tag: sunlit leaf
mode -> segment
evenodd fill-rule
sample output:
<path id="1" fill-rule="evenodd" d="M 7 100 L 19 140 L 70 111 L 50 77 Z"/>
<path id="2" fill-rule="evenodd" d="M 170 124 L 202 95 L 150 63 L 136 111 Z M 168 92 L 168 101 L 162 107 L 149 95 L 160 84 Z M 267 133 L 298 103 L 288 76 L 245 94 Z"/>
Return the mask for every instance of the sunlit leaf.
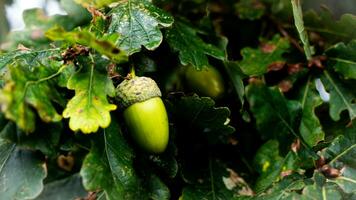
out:
<path id="1" fill-rule="evenodd" d="M 140 51 L 142 45 L 149 50 L 153 50 L 161 44 L 163 37 L 159 27 L 167 27 L 171 26 L 173 22 L 173 18 L 169 14 L 155 6 L 151 2 L 147 0 L 128 0 L 126 1 L 119 1 L 109 14 L 111 17 L 111 22 L 108 29 L 108 33 L 119 33 L 120 37 L 117 41 L 117 46 L 121 49 L 125 50 L 130 55 L 136 52 Z"/>
<path id="2" fill-rule="evenodd" d="M 126 53 L 117 48 L 114 44 L 118 38 L 118 34 L 107 35 L 102 38 L 96 38 L 93 34 L 88 31 L 83 30 L 81 31 L 76 31 L 66 32 L 63 28 L 55 27 L 48 30 L 45 35 L 50 39 L 55 41 L 59 41 L 63 40 L 75 44 L 75 43 L 90 47 L 94 49 L 100 53 L 108 57 L 114 61 L 118 63 L 127 61 L 127 57 Z"/>
<path id="3" fill-rule="evenodd" d="M 90 133 L 98 131 L 99 127 L 104 128 L 108 127 L 111 121 L 110 112 L 111 111 L 116 109 L 116 105 L 108 103 L 107 96 L 113 96 L 115 93 L 115 89 L 111 80 L 106 75 L 102 74 L 94 69 L 94 66 L 88 66 L 87 69 L 82 69 L 82 71 L 76 72 L 69 80 L 67 85 L 68 89 L 75 90 L 75 95 L 68 103 L 63 113 L 63 118 L 70 118 L 69 122 L 69 126 L 74 132 L 79 130 L 85 133 Z"/>

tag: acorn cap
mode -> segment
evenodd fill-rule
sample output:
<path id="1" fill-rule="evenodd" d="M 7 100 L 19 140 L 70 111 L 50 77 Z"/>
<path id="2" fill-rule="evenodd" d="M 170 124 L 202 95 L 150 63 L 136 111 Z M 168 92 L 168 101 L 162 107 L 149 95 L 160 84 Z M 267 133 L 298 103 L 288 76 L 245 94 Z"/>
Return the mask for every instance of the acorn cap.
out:
<path id="1" fill-rule="evenodd" d="M 161 97 L 161 92 L 158 86 L 154 80 L 150 78 L 146 77 L 134 77 L 134 78 L 127 80 L 125 80 L 118 85 L 116 89 L 116 98 L 118 101 L 120 105 L 119 106 L 123 108 L 126 108 L 133 104 L 138 102 L 142 102 L 151 98 L 157 97 Z"/>

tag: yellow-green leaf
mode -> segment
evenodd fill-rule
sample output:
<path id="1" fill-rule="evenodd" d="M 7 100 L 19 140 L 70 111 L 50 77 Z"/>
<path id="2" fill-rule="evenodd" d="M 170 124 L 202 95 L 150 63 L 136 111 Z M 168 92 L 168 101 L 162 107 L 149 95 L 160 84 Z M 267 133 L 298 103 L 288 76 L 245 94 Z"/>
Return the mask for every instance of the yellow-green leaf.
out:
<path id="1" fill-rule="evenodd" d="M 84 133 L 90 133 L 95 132 L 100 128 L 98 127 L 104 128 L 108 127 L 111 121 L 110 112 L 111 111 L 116 109 L 116 105 L 109 103 L 107 99 L 107 95 L 113 96 L 115 92 L 115 89 L 111 80 L 107 76 L 100 73 L 94 70 L 94 66 L 91 66 L 89 71 L 75 73 L 68 81 L 67 88 L 70 89 L 75 90 L 75 95 L 68 103 L 63 113 L 63 118 L 70 118 L 69 123 L 69 127 L 74 131 L 80 130 Z"/>
<path id="2" fill-rule="evenodd" d="M 128 58 L 125 52 L 116 47 L 114 43 L 118 39 L 119 35 L 114 33 L 115 34 L 106 35 L 101 38 L 96 38 L 94 34 L 84 30 L 80 31 L 76 31 L 66 32 L 63 28 L 59 27 L 54 27 L 46 32 L 46 36 L 50 39 L 56 41 L 61 41 L 63 40 L 72 43 L 76 43 L 90 47 L 94 49 L 100 53 L 108 57 L 117 63 L 125 62 Z"/>

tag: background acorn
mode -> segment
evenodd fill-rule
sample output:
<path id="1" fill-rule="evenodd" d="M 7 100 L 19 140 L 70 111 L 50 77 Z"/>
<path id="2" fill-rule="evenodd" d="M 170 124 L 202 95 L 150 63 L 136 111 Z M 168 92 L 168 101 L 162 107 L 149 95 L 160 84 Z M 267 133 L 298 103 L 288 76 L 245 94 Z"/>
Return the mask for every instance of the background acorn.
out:
<path id="1" fill-rule="evenodd" d="M 219 71 L 213 67 L 207 66 L 209 67 L 206 67 L 201 70 L 197 70 L 191 65 L 187 66 L 184 72 L 184 76 L 187 84 L 191 90 L 202 96 L 207 96 L 212 98 L 216 100 L 222 97 L 225 91 L 225 87 L 223 79 Z"/>
<path id="2" fill-rule="evenodd" d="M 116 87 L 116 97 L 121 107 L 125 109 L 123 115 L 129 131 L 134 139 L 141 148 L 152 153 L 162 153 L 166 148 L 168 143 L 169 135 L 168 116 L 165 107 L 161 98 L 161 92 L 155 81 L 153 79 L 146 77 L 134 77 L 131 79 L 125 80 Z"/>

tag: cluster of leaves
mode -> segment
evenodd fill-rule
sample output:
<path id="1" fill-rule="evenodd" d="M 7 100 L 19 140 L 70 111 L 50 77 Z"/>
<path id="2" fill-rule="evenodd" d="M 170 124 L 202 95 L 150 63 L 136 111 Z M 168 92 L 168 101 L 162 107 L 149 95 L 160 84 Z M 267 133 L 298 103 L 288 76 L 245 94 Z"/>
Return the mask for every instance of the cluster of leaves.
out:
<path id="1" fill-rule="evenodd" d="M 299 0 L 221 0 L 217 1 L 197 0 L 126 0 L 122 1 L 106 0 L 60 0 L 68 15 L 47 16 L 41 8 L 24 11 L 26 29 L 9 33 L 0 50 L 0 128 L 0 199 L 184 199 L 327 199 L 356 199 L 356 91 L 353 86 L 356 80 L 356 16 L 348 13 L 337 19 L 327 10 L 303 12 Z M 130 67 L 135 67 L 137 74 L 154 77 L 162 91 L 170 122 L 170 140 L 167 150 L 161 155 L 149 154 L 138 148 L 132 140 L 122 119 L 122 112 L 115 103 L 115 87 L 128 73 Z M 183 79 L 174 79 L 182 65 L 200 70 L 212 65 L 220 71 L 228 88 L 223 98 L 215 100 L 191 94 Z"/>

